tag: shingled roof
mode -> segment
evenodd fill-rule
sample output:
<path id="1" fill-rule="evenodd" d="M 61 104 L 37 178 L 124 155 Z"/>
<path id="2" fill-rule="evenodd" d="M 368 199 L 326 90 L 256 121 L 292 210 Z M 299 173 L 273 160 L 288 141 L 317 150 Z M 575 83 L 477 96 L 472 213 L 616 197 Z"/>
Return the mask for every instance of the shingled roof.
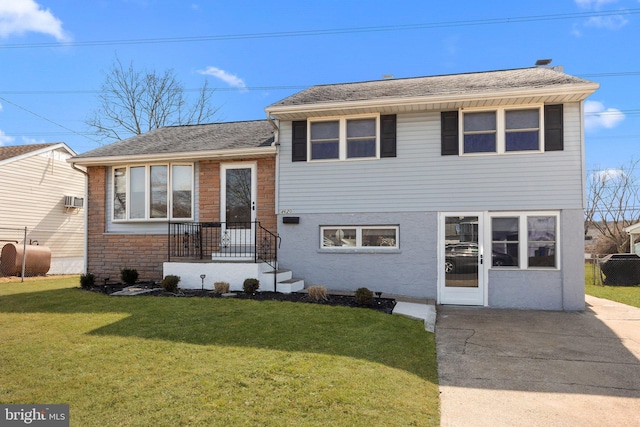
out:
<path id="1" fill-rule="evenodd" d="M 28 145 L 8 146 L 0 146 L 0 161 L 23 155 L 35 151 L 58 144 L 56 143 L 46 143 L 44 144 L 32 144 Z"/>
<path id="2" fill-rule="evenodd" d="M 155 156 L 166 154 L 209 152 L 270 147 L 274 140 L 274 128 L 265 120 L 193 125 L 188 125 L 164 127 L 75 156 L 72 160 L 80 163 L 86 159 L 133 156 Z"/>
<path id="3" fill-rule="evenodd" d="M 576 85 L 593 84 L 593 82 L 568 75 L 553 68 L 535 67 L 531 68 L 421 77 L 384 80 L 313 86 L 286 98 L 267 107 L 267 111 L 274 107 L 301 106 L 322 103 L 333 103 L 374 100 L 425 97 L 449 95 L 468 95 L 476 93 L 497 92 L 504 90 L 559 87 L 569 85 Z"/>

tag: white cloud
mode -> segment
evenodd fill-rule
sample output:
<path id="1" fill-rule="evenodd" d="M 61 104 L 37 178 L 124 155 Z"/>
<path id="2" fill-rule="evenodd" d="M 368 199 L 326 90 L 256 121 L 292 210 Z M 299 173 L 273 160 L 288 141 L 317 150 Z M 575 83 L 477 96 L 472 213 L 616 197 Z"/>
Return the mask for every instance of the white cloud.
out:
<path id="1" fill-rule="evenodd" d="M 204 70 L 199 70 L 198 73 L 206 75 L 212 76 L 221 80 L 226 83 L 230 86 L 242 89 L 246 88 L 245 82 L 240 78 L 223 70 L 213 66 L 209 66 Z"/>
<path id="2" fill-rule="evenodd" d="M 602 28 L 610 30 L 617 30 L 625 26 L 629 22 L 624 16 L 620 15 L 613 15 L 611 16 L 604 16 L 592 17 L 587 20 L 584 25 L 588 27 Z"/>
<path id="3" fill-rule="evenodd" d="M 22 139 L 22 140 L 25 145 L 42 144 L 46 143 L 47 142 L 43 139 L 37 140 L 37 139 L 25 137 L 24 136 L 20 138 Z"/>
<path id="4" fill-rule="evenodd" d="M 575 2 L 579 7 L 586 8 L 591 8 L 598 9 L 610 3 L 615 3 L 619 0 L 575 0 Z"/>
<path id="5" fill-rule="evenodd" d="M 606 169 L 594 172 L 592 176 L 592 179 L 600 183 L 604 183 L 621 178 L 625 178 L 626 174 L 622 169 L 611 168 Z"/>
<path id="6" fill-rule="evenodd" d="M 0 111 L 2 111 L 3 107 L 1 103 L 0 106 Z"/>
<path id="7" fill-rule="evenodd" d="M 15 139 L 14 137 L 7 136 L 1 129 L 0 131 L 0 146 L 1 146 L 12 143 Z"/>
<path id="8" fill-rule="evenodd" d="M 49 9 L 44 9 L 33 0 L 16 0 L 6 1 L 0 1 L 0 38 L 6 38 L 12 35 L 21 35 L 28 32 L 36 32 L 50 35 L 62 42 L 69 41 L 70 37 L 62 27 L 62 21 L 55 17 Z"/>
<path id="9" fill-rule="evenodd" d="M 625 119 L 625 115 L 620 110 L 613 108 L 607 108 L 600 102 L 587 100 L 584 105 L 585 113 L 585 130 L 596 130 L 602 128 L 610 129 L 615 127 Z"/>

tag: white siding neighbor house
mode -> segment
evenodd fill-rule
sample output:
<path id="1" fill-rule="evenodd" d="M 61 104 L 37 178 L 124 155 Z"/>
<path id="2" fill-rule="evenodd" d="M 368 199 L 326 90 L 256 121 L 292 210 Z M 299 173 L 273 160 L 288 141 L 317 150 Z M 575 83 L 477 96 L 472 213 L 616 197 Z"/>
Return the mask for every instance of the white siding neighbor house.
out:
<path id="1" fill-rule="evenodd" d="M 330 289 L 353 290 L 363 286 L 377 292 L 433 299 L 440 304 L 560 310 L 584 310 L 583 246 L 584 166 L 583 101 L 598 88 L 598 84 L 565 74 L 560 67 L 536 67 L 521 69 L 316 86 L 304 90 L 265 108 L 268 116 L 278 127 L 276 210 L 278 214 L 278 232 L 282 240 L 279 256 L 280 265 L 303 277 L 306 285 L 323 285 Z"/>
<path id="2" fill-rule="evenodd" d="M 78 274 L 84 272 L 84 212 L 85 176 L 81 171 L 74 169 L 66 160 L 77 154 L 64 143 L 51 143 L 0 147 L 0 208 L 0 247 L 13 242 L 19 246 L 24 243 L 24 228 L 27 232 L 26 241 L 27 245 L 44 246 L 50 250 L 51 260 L 47 274 Z"/>

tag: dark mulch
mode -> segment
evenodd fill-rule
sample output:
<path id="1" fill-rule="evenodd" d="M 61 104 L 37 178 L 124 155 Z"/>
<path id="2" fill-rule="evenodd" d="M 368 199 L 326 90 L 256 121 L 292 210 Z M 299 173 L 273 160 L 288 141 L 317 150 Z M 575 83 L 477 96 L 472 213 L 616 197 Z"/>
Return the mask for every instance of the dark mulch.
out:
<path id="1" fill-rule="evenodd" d="M 396 304 L 396 300 L 392 298 L 374 297 L 373 303 L 367 306 L 359 305 L 353 295 L 349 295 L 327 294 L 327 300 L 312 300 L 307 293 L 299 292 L 295 292 L 287 294 L 267 291 L 250 294 L 242 292 L 236 291 L 231 293 L 235 295 L 233 298 L 238 299 L 245 299 L 261 301 L 283 301 L 319 304 L 323 305 L 368 308 L 391 314 Z M 228 296 L 224 296 L 211 290 L 181 289 L 176 293 L 165 292 L 164 290 L 153 283 L 137 283 L 135 286 L 146 289 L 153 289 L 153 291 L 138 296 L 186 297 L 225 298 L 231 298 Z M 86 290 L 110 295 L 123 289 L 129 285 L 117 283 L 118 284 L 111 284 L 94 286 L 90 288 L 85 288 Z"/>

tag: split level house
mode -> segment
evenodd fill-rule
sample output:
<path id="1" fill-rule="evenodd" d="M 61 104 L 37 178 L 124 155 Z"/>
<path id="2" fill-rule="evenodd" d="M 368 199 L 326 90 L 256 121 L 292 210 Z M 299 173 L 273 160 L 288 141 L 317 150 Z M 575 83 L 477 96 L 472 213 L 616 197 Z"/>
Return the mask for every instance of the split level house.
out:
<path id="1" fill-rule="evenodd" d="M 537 67 L 520 69 L 315 86 L 266 107 L 267 120 L 262 121 L 165 128 L 75 157 L 72 161 L 89 168 L 88 270 L 113 276 L 125 264 L 158 278 L 170 271 L 189 278 L 192 287 L 223 276 L 220 265 L 230 272 L 229 254 L 259 261 L 275 258 L 279 271 L 291 271 L 305 282 L 274 276 L 272 289 L 288 291 L 315 284 L 348 292 L 364 286 L 375 292 L 433 299 L 440 304 L 581 311 L 584 307 L 583 224 L 585 159 L 584 150 L 583 101 L 599 87 L 596 83 L 565 74 L 561 68 Z M 180 257 L 179 249 L 191 250 L 194 239 L 206 252 L 199 263 Z M 247 188 L 242 207 L 233 207 L 234 184 Z M 225 173 L 236 168 L 247 170 L 243 185 Z M 171 223 L 195 223 L 195 229 L 179 228 Z M 256 274 L 267 274 L 269 267 Z"/>
<path id="2" fill-rule="evenodd" d="M 46 260 L 38 260 L 35 266 L 29 258 L 25 260 L 25 275 L 46 274 L 78 274 L 84 271 L 85 228 L 84 211 L 85 176 L 83 171 L 75 169 L 66 160 L 77 154 L 64 143 L 49 143 L 7 146 L 0 146 L 0 246 L 7 259 L 0 259 L 0 273 L 7 275 L 22 275 L 22 256 L 25 252 L 27 257 L 37 253 L 39 257 L 46 251 Z M 12 248 L 4 248 L 7 245 L 16 245 Z"/>

